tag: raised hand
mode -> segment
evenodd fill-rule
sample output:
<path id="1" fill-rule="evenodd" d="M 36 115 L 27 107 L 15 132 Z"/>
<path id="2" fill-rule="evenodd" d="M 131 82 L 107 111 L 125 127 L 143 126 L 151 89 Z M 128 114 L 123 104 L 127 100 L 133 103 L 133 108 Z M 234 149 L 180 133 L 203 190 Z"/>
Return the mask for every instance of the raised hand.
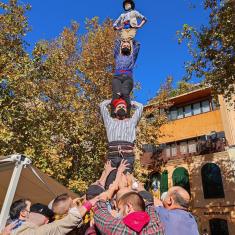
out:
<path id="1" fill-rule="evenodd" d="M 100 200 L 100 196 L 101 195 L 97 196 L 94 198 L 88 201 L 92 204 L 93 207 L 96 203 L 97 202 Z"/>
<path id="2" fill-rule="evenodd" d="M 127 161 L 128 160 L 122 160 L 118 168 L 117 174 L 121 175 L 123 173 L 127 170 L 130 169 L 128 168 L 129 164 Z"/>
<path id="3" fill-rule="evenodd" d="M 119 26 L 117 26 L 113 28 L 116 30 L 122 30 L 124 28 L 121 26 L 117 27 Z"/>
<path id="4" fill-rule="evenodd" d="M 122 189 L 128 187 L 128 185 L 127 176 L 123 174 L 122 174 L 119 181 L 119 189 Z"/>
<path id="5" fill-rule="evenodd" d="M 105 173 L 108 175 L 114 170 L 117 168 L 113 167 L 112 168 L 111 161 L 107 161 L 105 164 L 104 169 Z"/>
<path id="6" fill-rule="evenodd" d="M 10 235 L 14 227 L 16 226 L 17 222 L 18 221 L 14 222 L 5 227 L 1 234 L 2 235 Z"/>

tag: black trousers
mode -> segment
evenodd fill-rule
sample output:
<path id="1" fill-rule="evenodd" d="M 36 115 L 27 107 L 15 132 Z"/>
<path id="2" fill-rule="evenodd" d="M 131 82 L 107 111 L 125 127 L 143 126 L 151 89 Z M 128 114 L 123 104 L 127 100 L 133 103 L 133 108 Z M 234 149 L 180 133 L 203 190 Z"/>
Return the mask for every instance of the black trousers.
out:
<path id="1" fill-rule="evenodd" d="M 131 174 L 133 173 L 135 157 L 133 153 L 131 154 L 123 154 L 123 156 L 119 155 L 121 154 L 115 153 L 117 154 L 109 154 L 108 156 L 108 160 L 112 161 L 111 162 L 112 167 L 118 168 L 122 160 L 126 160 L 129 165 L 128 166 L 129 169 L 128 170 L 127 169 L 125 173 L 129 172 Z"/>
<path id="2" fill-rule="evenodd" d="M 128 168 L 124 173 L 126 174 L 127 172 L 131 174 L 133 173 L 134 167 L 135 157 L 134 152 L 130 153 L 124 153 L 120 154 L 119 152 L 110 150 L 109 154 L 108 152 L 107 160 L 111 161 L 111 165 L 117 169 L 118 169 L 119 166 L 122 160 L 126 160 L 129 165 L 128 166 L 129 170 Z M 108 177 L 106 181 L 105 188 L 108 189 L 109 185 L 112 184 L 116 177 L 117 170 L 113 170 Z M 109 145 L 114 146 L 121 146 L 130 145 L 134 146 L 133 145 L 132 143 L 117 141 L 109 144 Z"/>
<path id="3" fill-rule="evenodd" d="M 112 81 L 112 91 L 113 95 L 112 96 L 112 100 L 122 98 L 126 101 L 127 105 L 127 109 L 128 117 L 130 116 L 131 106 L 130 94 L 133 89 L 134 84 L 132 76 L 124 74 L 120 74 L 122 75 L 115 75 Z M 114 113 L 114 109 L 115 109 L 111 104 L 111 113 L 113 117 L 115 116 Z"/>

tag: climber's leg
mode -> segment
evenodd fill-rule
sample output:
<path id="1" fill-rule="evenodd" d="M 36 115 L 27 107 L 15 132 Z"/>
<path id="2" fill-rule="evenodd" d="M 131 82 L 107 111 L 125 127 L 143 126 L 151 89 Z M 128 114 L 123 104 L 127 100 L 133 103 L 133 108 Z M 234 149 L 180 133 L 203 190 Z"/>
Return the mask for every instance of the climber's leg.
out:
<path id="1" fill-rule="evenodd" d="M 122 91 L 121 89 L 122 98 L 126 101 L 127 105 L 127 112 L 129 118 L 130 116 L 131 106 L 131 102 L 130 95 L 133 89 L 134 85 L 133 78 L 131 76 L 125 75 L 125 78 L 122 84 Z"/>
<path id="2" fill-rule="evenodd" d="M 135 38 L 137 30 L 135 28 L 131 28 L 129 29 L 125 29 L 121 30 L 121 39 L 124 40 L 131 40 Z"/>
<path id="3" fill-rule="evenodd" d="M 119 76 L 115 75 L 113 79 L 112 80 L 112 101 L 116 99 L 119 99 L 121 96 L 122 86 L 121 75 Z M 111 101 L 111 116 L 114 117 L 115 117 L 114 111 L 115 109 Z"/>

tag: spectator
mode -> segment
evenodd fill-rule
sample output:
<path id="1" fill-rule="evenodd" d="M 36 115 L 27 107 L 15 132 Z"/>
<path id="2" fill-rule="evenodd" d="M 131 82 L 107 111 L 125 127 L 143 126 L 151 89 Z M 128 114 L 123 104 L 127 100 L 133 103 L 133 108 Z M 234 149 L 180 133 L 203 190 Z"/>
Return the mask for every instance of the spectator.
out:
<path id="1" fill-rule="evenodd" d="M 188 212 L 189 207 L 190 197 L 189 193 L 184 189 L 181 187 L 172 187 L 168 192 L 166 197 L 164 201 L 163 202 L 164 207 L 160 205 L 156 207 L 156 211 L 159 213 L 160 219 L 164 225 L 166 231 L 166 235 L 170 235 L 174 234 L 175 235 L 199 235 L 197 224 L 194 217 L 193 216 L 190 212 Z"/>
<path id="2" fill-rule="evenodd" d="M 52 209 L 55 214 L 55 216 L 56 220 L 64 218 L 69 213 L 69 209 L 73 207 L 74 206 L 76 206 L 80 199 L 79 198 L 72 200 L 72 198 L 66 193 L 65 193 L 58 196 L 53 200 L 52 205 Z M 69 231 L 68 235 L 83 235 L 85 232 L 87 228 L 87 227 L 84 223 L 83 225 L 75 228 L 70 232 Z"/>
<path id="3" fill-rule="evenodd" d="M 97 181 L 88 188 L 86 195 L 86 199 L 88 200 L 92 199 L 97 196 L 104 192 L 106 190 L 104 189 L 107 179 L 111 172 L 114 172 L 115 168 L 111 166 L 111 161 L 107 161 L 105 165 L 104 170 L 99 180 Z M 100 234 L 95 225 L 93 216 L 91 216 L 89 220 L 90 225 L 86 230 L 85 235 L 96 235 Z"/>
<path id="4" fill-rule="evenodd" d="M 138 234 L 147 235 L 156 234 L 160 235 L 164 234 L 164 231 L 154 207 L 151 203 L 146 206 L 144 201 L 142 197 L 136 192 L 126 190 L 117 202 L 117 209 L 118 207 L 120 217 L 116 218 L 112 216 L 107 207 L 106 200 L 112 198 L 113 194 L 118 188 L 118 183 L 120 183 L 116 180 L 111 186 L 108 191 L 100 195 L 100 201 L 96 205 L 94 209 L 95 213 L 95 224 L 99 230 L 101 234 L 112 234 L 119 235 L 124 234 L 133 235 Z M 119 179 L 121 174 L 125 171 L 126 164 L 123 164 L 118 170 L 116 179 Z"/>
<path id="5" fill-rule="evenodd" d="M 17 222 L 12 222 L 12 223 L 8 225 L 4 228 L 2 232 L 0 232 L 0 235 L 10 235 L 15 226 L 16 226 Z"/>
<path id="6" fill-rule="evenodd" d="M 163 192 L 161 196 L 161 201 L 164 201 L 167 195 L 167 192 Z"/>
<path id="7" fill-rule="evenodd" d="M 52 211 L 57 215 L 61 216 L 67 214 L 69 210 L 73 205 L 73 201 L 71 197 L 66 193 L 60 195 L 55 198 L 52 204 Z"/>
<path id="8" fill-rule="evenodd" d="M 44 235 L 42 234 L 53 235 L 55 234 L 60 235 L 66 235 L 75 228 L 82 225 L 82 217 L 90 210 L 92 206 L 96 203 L 97 199 L 94 199 L 87 202 L 80 207 L 73 206 L 73 207 L 69 209 L 68 215 L 62 219 L 49 223 L 50 220 L 54 213 L 46 206 L 42 204 L 35 204 L 31 207 L 29 217 L 23 225 L 19 228 L 15 230 L 10 234 L 15 235 Z"/>
<path id="9" fill-rule="evenodd" d="M 145 210 L 145 203 L 142 197 L 138 193 L 134 192 L 130 192 L 123 195 L 118 202 L 118 207 L 120 214 L 123 218 L 115 218 L 108 212 L 107 207 L 104 200 L 98 202 L 95 208 L 95 223 L 101 234 L 116 234 L 114 235 L 128 234 L 132 235 L 139 234 L 145 235 L 158 234 L 164 234 L 163 228 L 159 220 L 157 213 L 155 213 L 154 209 L 151 205 L 147 206 L 146 211 Z"/>
<path id="10" fill-rule="evenodd" d="M 22 225 L 26 220 L 28 218 L 31 204 L 31 201 L 27 199 L 21 199 L 14 202 L 13 203 L 10 208 L 10 213 L 9 211 L 10 218 L 7 222 L 7 224 L 14 222 L 15 226 L 14 226 L 13 230 L 16 229 Z"/>

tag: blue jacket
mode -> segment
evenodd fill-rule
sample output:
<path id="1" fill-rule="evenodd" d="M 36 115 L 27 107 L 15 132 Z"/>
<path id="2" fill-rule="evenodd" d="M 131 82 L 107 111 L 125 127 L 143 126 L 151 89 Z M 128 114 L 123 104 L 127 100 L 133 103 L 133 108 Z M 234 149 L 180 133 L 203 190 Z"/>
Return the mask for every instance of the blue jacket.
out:
<path id="1" fill-rule="evenodd" d="M 186 211 L 178 209 L 170 210 L 165 209 L 165 208 L 160 206 L 155 209 L 159 213 L 160 219 L 164 226 L 166 235 L 199 235 L 198 228 L 196 221 L 193 215 L 190 213 Z"/>
<path id="2" fill-rule="evenodd" d="M 133 47 L 132 52 L 129 56 L 125 56 L 121 54 L 121 41 L 119 40 L 118 39 L 115 43 L 114 51 L 115 65 L 115 70 L 116 70 L 115 74 L 120 74 L 120 70 L 121 71 L 128 71 L 132 73 L 134 67 L 137 59 L 140 48 L 140 43 L 136 42 L 138 41 L 133 40 Z M 121 72 L 121 73 L 125 73 L 126 72 Z"/>

